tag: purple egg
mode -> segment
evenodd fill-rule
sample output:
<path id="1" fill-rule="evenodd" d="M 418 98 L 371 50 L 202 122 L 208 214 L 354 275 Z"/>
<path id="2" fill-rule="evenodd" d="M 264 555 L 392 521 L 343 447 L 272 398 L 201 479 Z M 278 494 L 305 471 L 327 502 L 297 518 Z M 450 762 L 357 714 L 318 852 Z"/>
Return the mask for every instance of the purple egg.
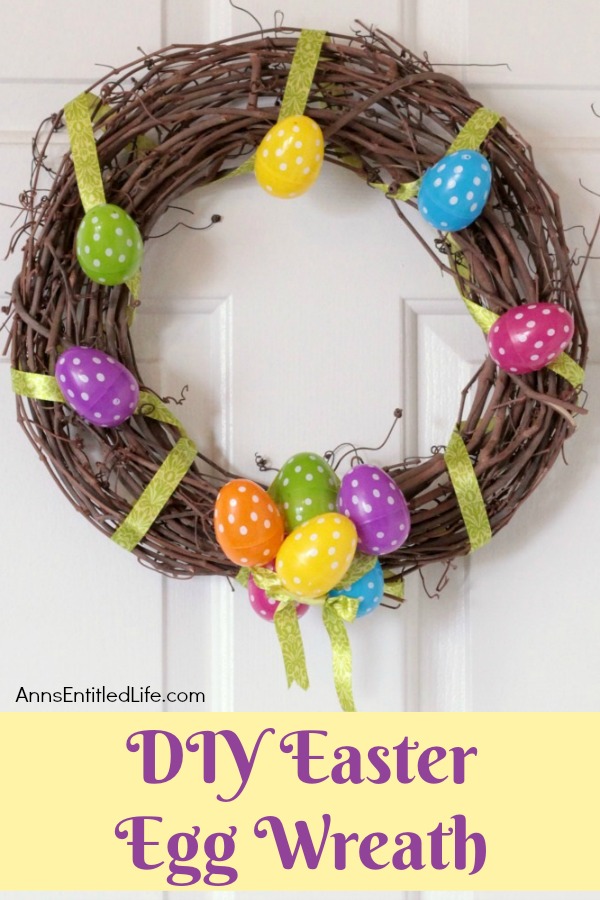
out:
<path id="1" fill-rule="evenodd" d="M 390 476 L 378 467 L 360 463 L 343 477 L 337 501 L 339 512 L 351 519 L 357 530 L 359 551 L 369 555 L 383 555 L 396 550 L 406 541 L 410 531 L 410 514 L 404 496 Z"/>
<path id="2" fill-rule="evenodd" d="M 102 351 L 85 347 L 73 347 L 63 352 L 57 360 L 56 371 L 57 381 L 66 401 L 81 417 L 98 426 L 105 427 L 117 427 L 129 418 L 135 411 L 139 397 L 139 386 L 135 378 L 124 365 Z"/>

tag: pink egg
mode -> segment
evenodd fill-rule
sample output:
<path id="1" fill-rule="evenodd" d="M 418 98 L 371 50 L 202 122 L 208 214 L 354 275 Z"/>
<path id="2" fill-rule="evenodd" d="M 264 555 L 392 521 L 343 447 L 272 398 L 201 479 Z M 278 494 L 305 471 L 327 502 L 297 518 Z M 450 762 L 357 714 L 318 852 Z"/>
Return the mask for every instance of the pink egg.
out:
<path id="1" fill-rule="evenodd" d="M 262 618 L 267 621 L 272 621 L 279 605 L 277 601 L 269 598 L 264 590 L 257 586 L 251 574 L 248 585 L 248 592 L 250 603 L 254 611 Z M 296 608 L 296 612 L 299 618 L 303 616 L 309 609 L 309 605 L 303 604 L 299 604 Z M 265 567 L 274 570 L 273 563 Z"/>
<path id="2" fill-rule="evenodd" d="M 510 309 L 500 316 L 488 333 L 488 344 L 490 355 L 499 367 L 508 372 L 516 374 L 524 374 L 539 370 L 553 362 L 568 346 L 574 333 L 574 322 L 572 316 L 561 305 L 548 303 L 535 303 Z"/>

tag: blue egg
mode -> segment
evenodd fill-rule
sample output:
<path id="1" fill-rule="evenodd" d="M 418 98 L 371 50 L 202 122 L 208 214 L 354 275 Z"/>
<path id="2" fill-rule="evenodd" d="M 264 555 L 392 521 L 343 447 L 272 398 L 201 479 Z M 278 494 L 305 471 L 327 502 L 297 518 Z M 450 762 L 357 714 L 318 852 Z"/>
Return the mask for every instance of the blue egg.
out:
<path id="1" fill-rule="evenodd" d="M 332 597 L 343 595 L 360 600 L 356 616 L 361 617 L 371 612 L 381 603 L 384 593 L 384 578 L 382 569 L 378 560 L 374 567 L 366 574 L 353 583 L 350 587 L 344 590 L 337 589 L 329 592 L 329 596 Z"/>
<path id="2" fill-rule="evenodd" d="M 419 209 L 425 220 L 437 229 L 450 232 L 460 230 L 473 223 L 482 212 L 491 190 L 492 170 L 489 162 L 479 151 L 469 150 L 460 150 L 445 156 L 424 174 L 419 191 L 418 202 Z"/>

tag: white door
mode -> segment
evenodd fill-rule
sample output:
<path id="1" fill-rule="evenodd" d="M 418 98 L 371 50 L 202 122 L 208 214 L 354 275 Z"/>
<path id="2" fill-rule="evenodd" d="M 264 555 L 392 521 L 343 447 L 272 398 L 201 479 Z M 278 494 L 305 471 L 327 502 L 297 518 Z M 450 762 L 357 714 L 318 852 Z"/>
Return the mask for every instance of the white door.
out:
<path id="1" fill-rule="evenodd" d="M 485 343 L 452 288 L 401 226 L 384 198 L 341 170 L 325 168 L 317 188 L 298 201 L 280 204 L 259 191 L 249 175 L 187 197 L 189 224 L 202 225 L 218 212 L 222 223 L 199 234 L 181 228 L 151 245 L 145 265 L 142 305 L 133 340 L 145 379 L 161 393 L 177 396 L 189 384 L 181 418 L 202 448 L 249 477 L 258 477 L 253 455 L 260 453 L 277 466 L 300 449 L 322 453 L 345 441 L 374 447 L 384 437 L 396 406 L 405 414 L 386 449 L 366 458 L 382 465 L 447 442 L 457 413 L 460 390 L 482 357 Z M 17 690 L 52 690 L 62 686 L 151 685 L 165 691 L 204 691 L 205 704 L 172 704 L 170 708 L 236 711 L 337 710 L 327 638 L 317 613 L 302 620 L 311 691 L 287 690 L 274 631 L 252 613 L 243 593 L 222 579 L 164 580 L 92 530 L 59 493 L 15 423 L 7 360 L 2 358 L 2 442 L 0 612 L 0 710 L 24 709 Z M 356 706 L 363 711 L 441 710 L 598 710 L 600 703 L 600 622 L 595 518 L 600 492 L 596 450 L 600 436 L 598 355 L 598 263 L 591 262 L 581 285 L 593 351 L 586 379 L 590 411 L 566 449 L 568 467 L 559 463 L 505 531 L 466 562 L 457 563 L 442 594 L 435 595 L 442 568 L 406 581 L 407 601 L 399 611 L 380 610 L 351 631 Z M 533 144 L 537 166 L 561 195 L 565 223 L 592 231 L 599 208 L 596 193 L 600 192 L 598 104 L 600 8 L 594 0 L 548 5 L 539 0 L 461 0 L 451 6 L 438 0 L 374 0 L 364 3 L 287 0 L 285 24 L 349 33 L 356 18 L 379 27 L 469 85 L 474 96 L 503 113 Z M 0 199 L 10 204 L 27 185 L 31 136 L 41 120 L 99 77 L 95 63 L 117 65 L 171 42 L 205 41 L 253 31 L 253 20 L 224 0 L 133 0 L 90 5 L 63 0 L 26 0 L 3 8 L 0 41 Z M 251 10 L 266 28 L 273 24 L 273 5 L 254 0 Z M 1 266 L 7 292 L 19 262 L 18 253 Z M 4 247 L 8 243 L 14 211 L 0 207 Z M 582 232 L 574 229 L 573 246 L 583 251 Z M 447 894 L 460 900 L 487 894 Z"/>

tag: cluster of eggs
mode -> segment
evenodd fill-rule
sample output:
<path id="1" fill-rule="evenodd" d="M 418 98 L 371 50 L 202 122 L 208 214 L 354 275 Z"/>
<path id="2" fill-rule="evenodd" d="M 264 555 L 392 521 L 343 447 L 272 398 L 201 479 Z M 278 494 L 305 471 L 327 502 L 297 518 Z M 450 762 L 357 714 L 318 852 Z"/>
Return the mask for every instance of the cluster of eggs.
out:
<path id="1" fill-rule="evenodd" d="M 341 480 L 324 458 L 312 453 L 297 453 L 286 462 L 267 491 L 247 479 L 235 479 L 222 487 L 215 504 L 214 517 L 216 538 L 225 555 L 237 565 L 251 568 L 257 566 L 273 568 L 284 588 L 298 599 L 297 613 L 302 615 L 308 607 L 300 601 L 343 594 L 359 600 L 357 616 L 362 616 L 373 610 L 382 600 L 384 591 L 383 573 L 378 559 L 372 569 L 347 588 L 341 589 L 337 587 L 347 574 L 357 551 L 377 557 L 398 549 L 406 540 L 410 531 L 410 515 L 405 498 L 391 477 L 379 467 L 365 464 L 356 465 Z M 263 618 L 272 619 L 278 605 L 250 577 L 249 590 L 251 605 Z"/>

